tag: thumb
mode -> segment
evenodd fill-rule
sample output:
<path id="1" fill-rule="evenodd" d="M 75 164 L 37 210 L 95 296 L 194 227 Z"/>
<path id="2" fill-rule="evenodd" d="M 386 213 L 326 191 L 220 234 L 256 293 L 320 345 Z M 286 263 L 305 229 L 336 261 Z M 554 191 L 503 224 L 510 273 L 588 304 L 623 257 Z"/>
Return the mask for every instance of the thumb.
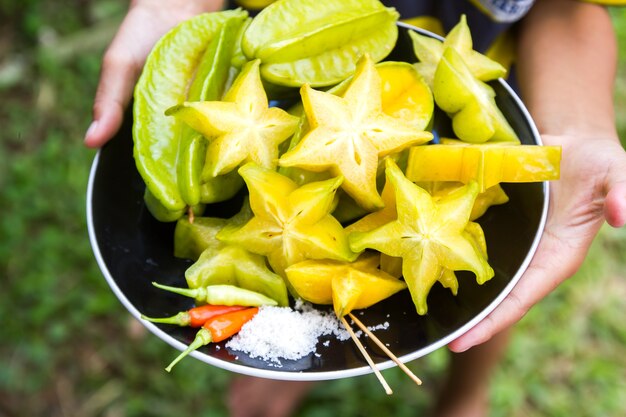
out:
<path id="1" fill-rule="evenodd" d="M 128 55 L 117 49 L 114 41 L 104 57 L 101 74 L 95 97 L 93 111 L 93 120 L 86 133 L 84 141 L 87 147 L 100 147 L 115 135 L 121 126 L 125 109 L 129 102 L 132 95 L 133 88 L 138 76 L 139 68 L 136 62 Z"/>

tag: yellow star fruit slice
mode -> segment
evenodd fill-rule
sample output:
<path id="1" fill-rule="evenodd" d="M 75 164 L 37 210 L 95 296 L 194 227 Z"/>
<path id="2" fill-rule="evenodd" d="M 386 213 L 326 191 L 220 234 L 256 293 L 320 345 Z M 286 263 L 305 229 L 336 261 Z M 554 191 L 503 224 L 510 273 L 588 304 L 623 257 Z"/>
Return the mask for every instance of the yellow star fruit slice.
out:
<path id="1" fill-rule="evenodd" d="M 285 269 L 286 276 L 290 284 L 296 291 L 299 296 L 304 300 L 315 304 L 326 305 L 330 305 L 333 303 L 332 284 L 334 276 L 347 274 L 349 269 L 372 270 L 377 268 L 379 262 L 377 254 L 370 252 L 366 252 L 353 262 L 345 262 L 326 259 L 316 260 L 311 259 L 299 262 L 292 265 Z"/>
<path id="2" fill-rule="evenodd" d="M 353 251 L 358 252 L 370 248 L 391 256 L 402 258 L 402 271 L 418 313 L 422 315 L 427 313 L 427 297 L 431 288 L 440 278 L 445 269 L 453 271 L 466 270 L 475 273 L 477 282 L 481 284 L 493 277 L 494 273 L 483 253 L 476 243 L 474 237 L 465 232 L 471 211 L 478 192 L 477 184 L 472 182 L 436 201 L 429 193 L 408 180 L 392 160 L 387 159 L 386 175 L 389 182 L 393 185 L 396 197 L 397 219 L 368 232 L 354 232 L 349 235 L 350 245 Z"/>
<path id="3" fill-rule="evenodd" d="M 362 309 L 367 308 L 385 299 L 398 292 L 407 288 L 406 283 L 378 269 L 378 258 L 376 254 L 366 254 L 357 261 L 350 263 L 327 260 L 308 260 L 290 266 L 286 271 L 289 281 L 303 299 L 318 304 L 333 304 L 336 315 L 340 318 L 355 309 Z"/>
<path id="4" fill-rule="evenodd" d="M 381 94 L 381 80 L 371 59 L 366 54 L 359 62 L 353 79 L 342 98 L 329 93 L 315 90 L 306 85 L 300 90 L 305 112 L 311 129 L 295 147 L 284 154 L 279 161 L 279 165 L 286 167 L 296 166 L 311 171 L 322 171 L 329 170 L 333 175 L 345 177 L 341 188 L 356 201 L 359 205 L 368 210 L 375 210 L 381 208 L 383 204 L 376 186 L 376 176 L 379 158 L 402 150 L 412 145 L 424 143 L 432 139 L 432 133 L 417 129 L 402 119 L 389 116 L 382 111 Z"/>
<path id="5" fill-rule="evenodd" d="M 486 261 L 488 258 L 487 253 L 486 240 L 482 228 L 478 223 L 470 221 L 467 225 L 464 231 L 464 236 L 473 244 L 476 251 L 480 253 Z M 452 269 L 442 268 L 441 274 L 438 280 L 444 288 L 449 288 L 453 295 L 457 296 L 459 284 L 455 273 Z M 480 281 L 484 278 L 478 278 L 478 282 L 482 284 L 487 281 Z"/>
<path id="6" fill-rule="evenodd" d="M 470 215 L 470 220 L 476 220 L 486 213 L 489 207 L 496 205 L 506 204 L 510 199 L 499 184 L 497 184 L 489 188 L 478 194 Z M 429 192 L 433 197 L 438 198 L 446 195 L 463 186 L 463 182 L 454 182 L 435 181 L 431 182 L 414 182 L 419 186 Z"/>
<path id="7" fill-rule="evenodd" d="M 499 78 L 505 76 L 507 71 L 502 65 L 473 49 L 473 43 L 471 33 L 467 23 L 466 15 L 462 15 L 460 20 L 450 31 L 446 36 L 443 41 L 414 31 L 409 32 L 412 42 L 415 54 L 419 60 L 414 66 L 424 78 L 429 86 L 433 86 L 434 77 L 437 66 L 442 57 L 444 50 L 448 47 L 455 49 L 464 60 L 473 76 L 482 81 L 487 81 Z"/>
<path id="8" fill-rule="evenodd" d="M 487 260 L 486 243 L 484 233 L 480 225 L 474 222 L 469 222 L 464 233 L 472 241 L 485 257 Z M 402 258 L 398 257 L 394 257 L 381 253 L 380 256 L 380 269 L 397 278 L 402 277 Z M 454 271 L 442 267 L 441 276 L 436 280 L 441 283 L 443 287 L 450 289 L 453 295 L 457 295 L 458 289 L 458 281 Z"/>
<path id="9" fill-rule="evenodd" d="M 434 109 L 434 102 L 431 90 L 423 79 L 410 63 L 389 61 L 375 65 L 382 82 L 382 101 L 381 105 L 384 113 L 396 118 L 402 119 L 411 124 L 418 130 L 423 130 L 427 128 L 432 117 Z"/>
<path id="10" fill-rule="evenodd" d="M 479 224 L 470 221 L 464 231 L 465 236 L 472 241 L 475 246 L 484 256 L 487 259 L 486 241 L 482 229 Z M 402 277 L 402 258 L 398 257 L 394 257 L 381 253 L 380 256 L 380 269 L 397 278 Z M 453 295 L 457 295 L 459 285 L 455 272 L 446 268 L 442 268 L 441 273 L 437 281 L 445 288 L 449 288 Z"/>
<path id="11" fill-rule="evenodd" d="M 343 178 L 338 177 L 323 181 L 309 183 L 299 187 L 290 179 L 274 171 L 264 168 L 249 162 L 238 170 L 246 183 L 249 191 L 250 206 L 254 216 L 242 226 L 226 227 L 219 232 L 216 237 L 223 242 L 240 246 L 251 252 L 267 256 L 270 265 L 275 272 L 284 277 L 284 269 L 295 263 L 310 259 L 332 259 L 344 261 L 352 261 L 358 256 L 350 250 L 345 232 L 342 226 L 330 213 L 334 207 L 335 194 Z"/>
<path id="12" fill-rule="evenodd" d="M 367 215 L 345 228 L 346 233 L 359 232 L 368 232 L 397 219 L 397 214 L 394 187 L 387 181 L 382 192 L 382 197 L 385 204 L 384 208 L 380 210 Z M 504 203 L 508 201 L 508 197 L 499 186 L 495 186 L 483 193 L 479 193 L 475 201 L 470 216 L 470 221 L 480 217 L 491 205 Z M 463 186 L 461 183 L 449 183 L 436 182 L 417 185 L 429 192 L 435 201 Z M 380 269 L 385 272 L 397 278 L 402 277 L 402 258 L 380 253 Z M 481 226 L 471 221 L 467 224 L 464 232 L 477 246 L 487 258 L 486 241 Z M 443 268 L 438 280 L 444 287 L 450 289 L 455 296 L 458 288 L 458 283 L 454 272 Z"/>
<path id="13" fill-rule="evenodd" d="M 411 124 L 418 130 L 425 130 L 432 118 L 434 107 L 434 101 L 430 89 L 412 65 L 405 62 L 387 61 L 374 65 L 381 79 L 381 100 L 382 111 L 390 116 L 402 119 Z M 333 214 L 341 223 L 348 222 L 369 212 L 358 205 L 349 197 L 342 193 L 340 198 L 340 202 Z M 298 184 L 330 178 L 330 172 L 314 172 L 294 167 L 280 167 L 278 171 L 294 179 Z M 310 129 L 306 117 L 302 117 L 298 128 L 292 137 L 289 149 L 293 149 Z M 349 79 L 327 91 L 338 96 L 343 96 L 352 80 Z M 376 176 L 380 177 L 384 170 L 380 163 Z M 296 114 L 303 114 L 302 106 L 298 106 Z"/>
<path id="14" fill-rule="evenodd" d="M 506 204 L 509 200 L 508 196 L 499 184 L 498 184 L 488 188 L 484 191 L 478 194 L 470 215 L 470 220 L 474 221 L 483 216 L 491 206 Z"/>
<path id="15" fill-rule="evenodd" d="M 376 63 L 375 67 L 381 80 L 381 106 L 384 113 L 390 116 L 402 119 L 411 124 L 418 130 L 426 129 L 432 117 L 434 109 L 434 102 L 431 90 L 414 66 L 406 62 L 392 61 Z M 329 90 L 327 92 L 343 97 L 352 80 L 352 77 Z"/>
<path id="16" fill-rule="evenodd" d="M 410 150 L 406 174 L 407 178 L 415 182 L 430 181 L 456 181 L 464 183 L 476 180 L 482 193 L 486 190 L 503 182 L 508 183 L 538 182 L 560 179 L 561 146 L 524 145 L 500 143 L 488 144 L 465 144 L 458 141 L 448 140 L 443 144 L 415 147 Z"/>
<path id="17" fill-rule="evenodd" d="M 434 76 L 432 89 L 436 104 L 452 117 L 452 127 L 457 137 L 465 142 L 480 143 L 489 141 L 498 141 L 519 142 L 518 137 L 496 104 L 494 90 L 488 85 L 475 77 L 459 53 L 453 47 L 446 47 L 438 64 Z"/>
<path id="18" fill-rule="evenodd" d="M 351 269 L 347 275 L 335 275 L 332 280 L 333 307 L 337 317 L 341 317 L 356 309 L 365 309 L 407 288 L 407 284 L 403 281 L 396 278 L 378 269 L 363 271 L 356 269 Z"/>
<path id="19" fill-rule="evenodd" d="M 259 60 L 254 60 L 245 65 L 222 101 L 185 102 L 170 108 L 165 113 L 183 121 L 210 140 L 204 169 L 202 175 L 203 179 L 215 177 L 232 171 L 246 162 L 253 162 L 266 168 L 275 169 L 278 156 L 278 146 L 292 135 L 296 129 L 299 119 L 276 107 L 269 107 L 268 100 L 259 75 Z"/>

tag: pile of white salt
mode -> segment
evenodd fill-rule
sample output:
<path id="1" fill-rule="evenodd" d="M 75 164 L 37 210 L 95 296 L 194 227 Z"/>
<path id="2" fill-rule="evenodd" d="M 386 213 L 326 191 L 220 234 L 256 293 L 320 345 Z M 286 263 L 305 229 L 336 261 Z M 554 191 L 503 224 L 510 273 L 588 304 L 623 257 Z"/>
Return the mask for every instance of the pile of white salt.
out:
<path id="1" fill-rule="evenodd" d="M 333 313 L 320 311 L 307 304 L 297 303 L 294 309 L 287 307 L 273 307 L 269 306 L 261 307 L 255 317 L 249 322 L 244 325 L 240 332 L 227 342 L 226 347 L 233 350 L 245 352 L 252 358 L 260 358 L 280 366 L 280 359 L 295 360 L 306 356 L 316 351 L 316 347 L 320 337 L 333 335 L 339 340 L 348 340 L 350 336 Z"/>

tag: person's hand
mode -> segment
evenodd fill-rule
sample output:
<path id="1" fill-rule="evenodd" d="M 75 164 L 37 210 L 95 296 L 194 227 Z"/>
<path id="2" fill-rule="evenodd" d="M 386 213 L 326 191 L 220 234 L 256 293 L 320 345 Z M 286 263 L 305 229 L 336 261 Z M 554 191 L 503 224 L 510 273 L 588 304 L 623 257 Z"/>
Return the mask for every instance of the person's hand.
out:
<path id="1" fill-rule="evenodd" d="M 550 205 L 545 230 L 536 253 L 527 270 L 512 291 L 494 311 L 472 329 L 448 345 L 449 349 L 455 352 L 461 352 L 488 340 L 494 335 L 520 320 L 530 308 L 577 271 L 583 261 L 592 242 L 604 221 L 614 227 L 623 227 L 626 223 L 626 152 L 615 138 L 582 138 L 543 136 L 545 144 L 562 145 L 561 179 L 550 183 Z"/>
<path id="2" fill-rule="evenodd" d="M 85 145 L 89 147 L 100 147 L 113 137 L 120 127 L 122 122 L 124 111 L 132 96 L 134 86 L 140 74 L 147 56 L 160 37 L 177 24 L 200 13 L 219 10 L 223 5 L 223 0 L 134 0 L 116 35 L 104 55 L 99 83 L 96 93 L 93 109 L 93 120 L 85 135 Z"/>

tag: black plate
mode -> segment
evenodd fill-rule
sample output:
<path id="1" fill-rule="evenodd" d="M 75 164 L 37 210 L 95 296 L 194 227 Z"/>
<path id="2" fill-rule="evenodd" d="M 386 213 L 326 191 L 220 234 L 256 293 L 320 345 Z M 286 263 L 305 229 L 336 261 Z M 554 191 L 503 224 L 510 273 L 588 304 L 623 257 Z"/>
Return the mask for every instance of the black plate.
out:
<path id="1" fill-rule="evenodd" d="M 145 208 L 143 201 L 144 184 L 136 169 L 132 154 L 131 117 L 127 117 L 119 134 L 99 151 L 93 163 L 87 197 L 87 211 L 90 239 L 99 266 L 113 291 L 130 313 L 139 320 L 140 313 L 155 317 L 172 315 L 192 306 L 190 299 L 158 290 L 151 285 L 152 281 L 178 286 L 185 286 L 184 273 L 190 262 L 173 257 L 173 225 L 157 222 Z M 459 295 L 455 297 L 437 283 L 428 297 L 429 313 L 422 317 L 417 315 L 407 290 L 364 311 L 360 317 L 367 326 L 389 322 L 389 328 L 376 333 L 402 361 L 409 361 L 427 354 L 445 345 L 465 332 L 492 311 L 512 289 L 532 258 L 544 225 L 547 209 L 548 183 L 528 184 L 502 184 L 510 198 L 509 203 L 491 208 L 479 221 L 485 232 L 491 265 L 495 271 L 495 277 L 482 286 L 477 285 L 472 274 L 459 273 Z M 326 347 L 321 339 L 316 353 L 296 361 L 282 361 L 282 367 L 249 357 L 241 352 L 232 352 L 222 343 L 205 347 L 191 355 L 214 366 L 240 373 L 269 378 L 293 380 L 316 380 L 342 378 L 372 372 L 352 341 L 331 340 Z M 517 96 L 504 81 L 499 80 L 491 83 L 496 92 L 497 103 L 524 144 L 540 144 L 539 135 L 528 113 Z M 140 320 L 150 331 L 177 349 L 184 349 L 193 338 L 196 330 L 164 325 L 156 325 Z M 400 33 L 396 47 L 388 59 L 414 61 L 408 30 L 420 30 L 400 23 Z M 206 215 L 214 216 L 227 215 L 238 210 L 237 202 L 207 207 Z M 395 365 L 373 345 L 367 347 L 381 370 Z M 437 130 L 444 133 L 450 127 L 446 116 L 438 115 Z M 163 358 L 164 366 L 171 358 Z"/>

